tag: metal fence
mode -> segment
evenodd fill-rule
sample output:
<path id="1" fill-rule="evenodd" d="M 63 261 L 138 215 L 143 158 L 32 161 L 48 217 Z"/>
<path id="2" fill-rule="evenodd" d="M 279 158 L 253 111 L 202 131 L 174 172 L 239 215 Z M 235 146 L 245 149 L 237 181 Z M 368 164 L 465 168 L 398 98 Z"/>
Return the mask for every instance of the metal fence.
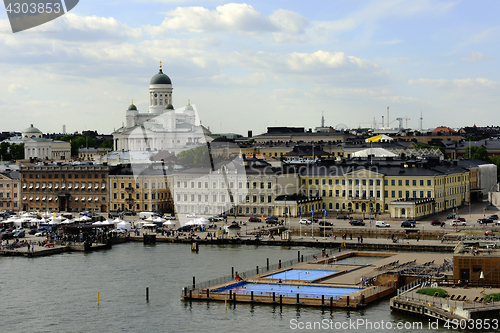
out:
<path id="1" fill-rule="evenodd" d="M 312 260 L 316 260 L 322 258 L 322 254 L 329 256 L 334 253 L 338 253 L 338 249 L 327 249 L 322 252 L 318 254 L 313 254 L 290 260 L 268 266 L 266 265 L 262 267 L 256 268 L 241 272 L 239 270 L 238 274 L 241 278 L 246 279 L 252 276 L 292 266 L 301 262 L 307 262 Z M 199 289 L 204 289 L 209 288 L 213 286 L 223 284 L 234 281 L 235 278 L 232 274 L 221 277 L 189 285 L 184 287 L 183 289 L 185 293 Z"/>
<path id="2" fill-rule="evenodd" d="M 412 292 L 408 292 L 401 296 L 408 300 L 420 302 L 424 304 L 432 304 L 433 306 L 446 307 L 453 307 L 456 309 L 468 309 L 485 308 L 495 306 L 495 305 L 499 307 L 500 303 L 488 302 L 476 302 L 473 300 L 465 301 L 453 300 L 448 297 L 448 298 L 430 296 Z"/>

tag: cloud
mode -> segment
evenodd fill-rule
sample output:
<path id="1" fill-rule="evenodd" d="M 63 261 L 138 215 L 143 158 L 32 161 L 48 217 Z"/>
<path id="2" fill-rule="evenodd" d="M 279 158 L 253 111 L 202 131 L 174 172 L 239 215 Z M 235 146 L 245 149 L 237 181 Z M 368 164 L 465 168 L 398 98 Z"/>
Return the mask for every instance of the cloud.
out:
<path id="1" fill-rule="evenodd" d="M 482 78 L 470 79 L 472 78 L 460 79 L 455 79 L 451 80 L 447 79 L 425 79 L 421 78 L 416 80 L 408 80 L 408 85 L 417 85 L 429 88 L 450 89 L 466 89 L 470 90 L 473 89 L 477 90 L 486 89 L 498 89 L 500 86 L 500 82 Z"/>
<path id="2" fill-rule="evenodd" d="M 275 11 L 268 17 L 256 10 L 251 5 L 245 4 L 230 3 L 221 6 L 217 6 L 215 10 L 210 10 L 203 7 L 179 7 L 166 13 L 166 17 L 159 27 L 148 26 L 147 29 L 152 35 L 163 34 L 169 30 L 184 30 L 198 33 L 223 31 L 227 32 L 234 31 L 242 33 L 258 33 L 262 32 L 275 33 L 302 34 L 307 24 L 307 20 L 299 14 L 288 10 L 280 9 Z"/>
<path id="3" fill-rule="evenodd" d="M 27 94 L 28 92 L 28 88 L 23 86 L 19 84 L 10 84 L 8 87 L 8 92 L 11 94 Z"/>
<path id="4" fill-rule="evenodd" d="M 494 60 L 494 58 L 492 58 L 481 53 L 477 52 L 471 51 L 471 55 L 467 57 L 461 57 L 460 59 L 461 61 L 472 62 L 476 62 L 485 60 L 488 61 Z"/>
<path id="5" fill-rule="evenodd" d="M 399 39 L 395 39 L 393 40 L 380 42 L 377 44 L 382 45 L 392 45 L 397 44 L 402 42 L 403 41 Z"/>

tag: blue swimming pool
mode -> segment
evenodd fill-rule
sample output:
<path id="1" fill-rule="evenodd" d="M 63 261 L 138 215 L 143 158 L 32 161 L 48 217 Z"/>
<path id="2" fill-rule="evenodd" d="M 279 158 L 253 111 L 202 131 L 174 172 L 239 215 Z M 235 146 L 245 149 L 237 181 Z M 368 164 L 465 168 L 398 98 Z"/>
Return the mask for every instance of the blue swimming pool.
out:
<path id="1" fill-rule="evenodd" d="M 270 279 L 293 280 L 312 281 L 335 273 L 339 271 L 327 270 L 322 270 L 300 269 L 292 269 L 284 271 L 262 277 L 260 278 Z"/>
<path id="2" fill-rule="evenodd" d="M 360 290 L 359 288 L 316 286 L 310 286 L 283 284 L 275 284 L 253 283 L 241 282 L 237 284 L 210 291 L 213 292 L 229 292 L 229 290 L 238 294 L 249 294 L 253 291 L 255 295 L 271 295 L 274 291 L 276 295 L 291 296 L 296 296 L 298 293 L 304 297 L 317 298 L 321 298 L 322 295 L 336 299 L 349 295 Z"/>

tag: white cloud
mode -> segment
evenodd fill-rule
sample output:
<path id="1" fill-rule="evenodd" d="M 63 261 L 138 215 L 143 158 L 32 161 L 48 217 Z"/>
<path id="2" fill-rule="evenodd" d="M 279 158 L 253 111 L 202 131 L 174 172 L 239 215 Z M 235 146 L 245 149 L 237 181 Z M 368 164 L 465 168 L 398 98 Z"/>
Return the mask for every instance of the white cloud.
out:
<path id="1" fill-rule="evenodd" d="M 402 42 L 403 41 L 399 39 L 395 39 L 393 40 L 380 42 L 377 44 L 384 45 L 392 45 L 397 44 Z"/>
<path id="2" fill-rule="evenodd" d="M 476 62 L 486 60 L 494 60 L 494 59 L 479 52 L 477 52 L 471 51 L 471 55 L 467 57 L 461 57 L 460 59 L 461 61 L 472 62 Z"/>
<path id="3" fill-rule="evenodd" d="M 8 87 L 8 92 L 11 94 L 27 94 L 28 92 L 28 88 L 19 84 L 10 84 Z"/>
<path id="4" fill-rule="evenodd" d="M 483 78 L 478 78 L 474 79 L 470 78 L 462 79 L 455 79 L 451 80 L 447 79 L 426 79 L 422 78 L 420 79 L 412 80 L 408 80 L 408 85 L 417 85 L 429 88 L 450 89 L 475 89 L 479 90 L 484 89 L 496 89 L 500 87 L 500 82 L 487 79 Z"/>
<path id="5" fill-rule="evenodd" d="M 230 3 L 221 6 L 217 6 L 215 10 L 210 10 L 203 7 L 179 7 L 164 14 L 167 16 L 160 26 L 156 27 L 148 26 L 147 29 L 153 35 L 163 34 L 169 30 L 185 30 L 198 33 L 222 31 L 229 32 L 233 31 L 247 33 L 270 32 L 278 32 L 292 34 L 302 34 L 307 23 L 307 20 L 299 14 L 288 10 L 280 9 L 274 12 L 268 17 L 247 4 Z"/>

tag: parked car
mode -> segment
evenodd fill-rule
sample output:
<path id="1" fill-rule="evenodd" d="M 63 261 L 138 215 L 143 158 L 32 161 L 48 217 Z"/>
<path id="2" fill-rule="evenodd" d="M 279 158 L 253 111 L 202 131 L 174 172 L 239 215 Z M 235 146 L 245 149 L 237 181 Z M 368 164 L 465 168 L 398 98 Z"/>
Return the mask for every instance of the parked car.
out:
<path id="1" fill-rule="evenodd" d="M 447 219 L 454 219 L 455 218 L 455 214 L 454 213 L 450 213 L 447 215 Z"/>
<path id="2" fill-rule="evenodd" d="M 196 213 L 189 213 L 191 214 L 187 214 L 186 217 L 189 218 L 196 218 L 197 217 Z"/>
<path id="3" fill-rule="evenodd" d="M 30 229 L 28 232 L 28 234 L 33 235 L 35 235 L 37 231 L 36 229 Z"/>
<path id="4" fill-rule="evenodd" d="M 465 221 L 457 220 L 452 220 L 450 223 L 451 226 L 466 226 L 466 222 Z"/>
<path id="5" fill-rule="evenodd" d="M 309 218 L 308 220 L 314 223 L 317 223 L 318 221 L 318 219 L 313 217 L 314 218 Z"/>
<path id="6" fill-rule="evenodd" d="M 355 226 L 365 226 L 365 224 L 362 220 L 354 219 L 349 221 L 350 225 Z"/>
<path id="7" fill-rule="evenodd" d="M 46 230 L 41 230 L 36 233 L 35 234 L 36 237 L 41 237 L 46 236 L 48 235 L 48 231 Z"/>
<path id="8" fill-rule="evenodd" d="M 172 215 L 164 215 L 164 218 L 167 220 L 176 220 L 176 216 Z"/>
<path id="9" fill-rule="evenodd" d="M 466 219 L 464 218 L 457 218 L 457 220 L 461 221 L 466 222 Z"/>
<path id="10" fill-rule="evenodd" d="M 123 215 L 128 216 L 135 216 L 136 214 L 135 212 L 131 211 L 125 211 L 123 214 Z"/>
<path id="11" fill-rule="evenodd" d="M 375 226 L 378 227 L 390 227 L 390 224 L 387 223 L 383 221 L 376 221 Z"/>
<path id="12" fill-rule="evenodd" d="M 302 219 L 298 222 L 301 224 L 312 224 L 312 222 L 307 219 Z"/>
<path id="13" fill-rule="evenodd" d="M 16 230 L 13 234 L 13 238 L 24 238 L 25 236 L 25 230 L 23 229 L 20 229 Z"/>
<path id="14" fill-rule="evenodd" d="M 432 220 L 431 223 L 432 226 L 444 226 L 445 222 L 444 221 L 436 220 Z"/>
<path id="15" fill-rule="evenodd" d="M 341 219 L 345 220 L 349 219 L 349 217 L 345 215 L 341 216 L 337 216 L 336 219 Z"/>
<path id="16" fill-rule="evenodd" d="M 279 223 L 279 219 L 277 217 L 271 216 L 273 217 L 269 217 L 265 219 L 265 222 L 269 224 L 277 224 Z"/>
<path id="17" fill-rule="evenodd" d="M 176 230 L 181 231 L 189 231 L 191 230 L 191 226 L 187 225 L 180 227 Z"/>
<path id="18" fill-rule="evenodd" d="M 256 217 L 252 217 L 254 216 L 250 217 L 249 217 L 248 221 L 251 222 L 261 222 L 261 219 Z"/>
<path id="19" fill-rule="evenodd" d="M 320 221 L 319 224 L 321 226 L 333 226 L 333 223 L 326 221 Z"/>
<path id="20" fill-rule="evenodd" d="M 495 215 L 491 215 L 486 218 L 493 220 L 498 220 L 498 215 L 494 214 Z"/>
<path id="21" fill-rule="evenodd" d="M 112 212 L 108 213 L 108 218 L 113 218 L 111 219 L 118 218 L 121 216 L 119 213 L 115 212 Z"/>
<path id="22" fill-rule="evenodd" d="M 488 218 L 481 218 L 476 221 L 480 224 L 483 224 L 494 223 L 494 221 L 492 219 Z"/>
<path id="23" fill-rule="evenodd" d="M 406 228 L 415 228 L 416 226 L 416 224 L 414 220 L 404 220 L 406 221 L 402 221 L 401 226 L 401 227 Z"/>

